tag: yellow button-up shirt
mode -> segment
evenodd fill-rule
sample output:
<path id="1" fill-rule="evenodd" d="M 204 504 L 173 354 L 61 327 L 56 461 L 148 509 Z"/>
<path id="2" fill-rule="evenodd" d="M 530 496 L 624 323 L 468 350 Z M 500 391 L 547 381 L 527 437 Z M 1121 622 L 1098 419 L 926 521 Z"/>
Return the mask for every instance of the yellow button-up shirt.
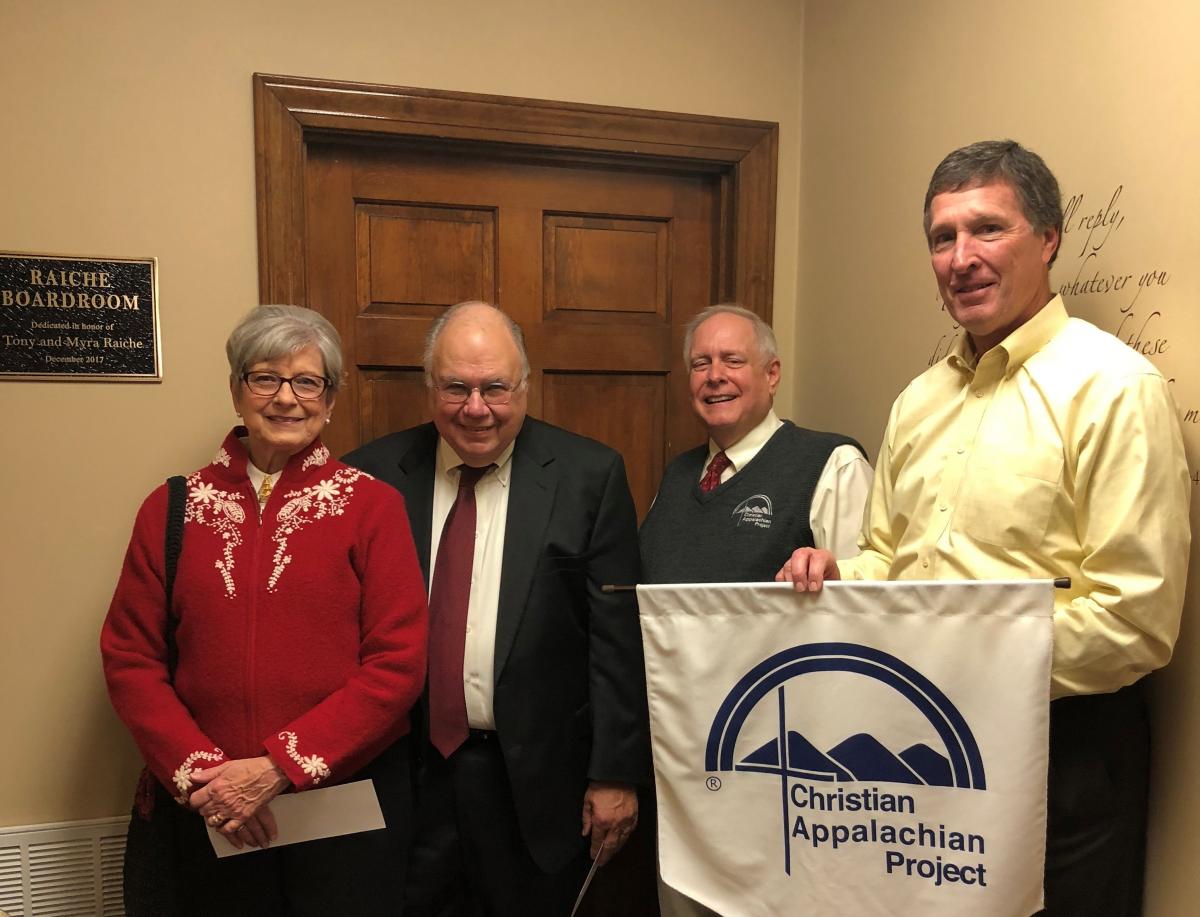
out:
<path id="1" fill-rule="evenodd" d="M 976 361 L 964 335 L 957 350 L 912 382 L 894 402 L 878 462 L 858 556 L 838 564 L 845 579 L 995 579 L 1071 577 L 1071 590 L 1056 590 L 1051 696 L 1115 691 L 1168 661 L 1178 633 L 1190 545 L 1188 473 L 1177 415 L 1164 378 L 1150 363 L 1114 337 L 1068 314 L 1057 296 L 1036 315 Z"/>

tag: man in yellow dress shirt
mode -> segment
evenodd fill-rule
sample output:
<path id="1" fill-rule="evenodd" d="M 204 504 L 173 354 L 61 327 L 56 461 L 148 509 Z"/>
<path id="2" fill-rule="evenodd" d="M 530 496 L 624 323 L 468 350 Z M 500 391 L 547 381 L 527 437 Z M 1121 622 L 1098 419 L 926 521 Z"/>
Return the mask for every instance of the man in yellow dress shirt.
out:
<path id="1" fill-rule="evenodd" d="M 796 551 L 776 578 L 792 580 L 798 590 L 817 591 L 826 579 L 982 579 L 1071 577 L 1071 590 L 1059 590 L 1055 600 L 1045 913 L 1051 917 L 1118 917 L 1141 914 L 1148 734 L 1139 678 L 1168 662 L 1178 632 L 1189 550 L 1189 481 L 1178 420 L 1166 381 L 1151 363 L 1112 336 L 1067 314 L 1061 297 L 1052 295 L 1048 276 L 1061 238 L 1062 210 L 1058 183 L 1041 158 L 1012 141 L 985 141 L 951 152 L 936 169 L 926 192 L 924 223 L 937 282 L 947 310 L 965 332 L 954 352 L 911 382 L 894 403 L 880 453 L 858 556 L 838 562 L 825 550 Z"/>

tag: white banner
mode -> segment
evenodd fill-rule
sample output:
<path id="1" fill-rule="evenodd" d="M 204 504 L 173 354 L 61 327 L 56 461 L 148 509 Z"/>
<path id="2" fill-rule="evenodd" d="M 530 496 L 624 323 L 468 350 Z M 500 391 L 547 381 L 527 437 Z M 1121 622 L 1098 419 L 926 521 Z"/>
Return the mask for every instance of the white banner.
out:
<path id="1" fill-rule="evenodd" d="M 828 584 L 820 594 L 797 594 L 786 584 L 639 586 L 658 804 L 660 865 L 664 882 L 723 915 L 805 915 L 809 917 L 1027 917 L 1041 908 L 1045 837 L 1052 582 L 993 583 L 887 582 Z"/>

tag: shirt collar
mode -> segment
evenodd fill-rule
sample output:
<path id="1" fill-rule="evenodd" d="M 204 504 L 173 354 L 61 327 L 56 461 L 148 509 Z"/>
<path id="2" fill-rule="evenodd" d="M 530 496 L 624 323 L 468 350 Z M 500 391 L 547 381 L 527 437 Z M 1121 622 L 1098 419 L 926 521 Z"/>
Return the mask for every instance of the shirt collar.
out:
<path id="1" fill-rule="evenodd" d="M 277 483 L 282 474 L 282 470 L 273 474 L 269 474 L 257 468 L 252 461 L 247 461 L 246 466 L 246 472 L 252 486 L 256 493 L 260 491 L 264 480 L 270 479 L 273 487 Z"/>
<path id="2" fill-rule="evenodd" d="M 459 466 L 464 463 L 445 438 L 439 435 L 437 453 L 436 470 L 437 476 L 449 479 L 456 487 L 460 473 Z M 508 445 L 495 462 L 497 467 L 492 476 L 499 481 L 502 486 L 508 487 L 512 464 L 511 459 L 515 441 Z"/>
<path id="3" fill-rule="evenodd" d="M 249 457 L 247 429 L 243 426 L 236 426 L 229 432 L 209 467 L 219 477 L 239 486 L 249 478 L 248 467 L 252 465 Z M 305 449 L 288 458 L 282 471 L 273 477 L 279 480 L 285 477 L 292 483 L 321 473 L 321 469 L 331 460 L 331 454 L 318 435 Z"/>
<path id="4" fill-rule="evenodd" d="M 773 409 L 770 409 L 765 417 L 740 440 L 724 450 L 734 472 L 740 471 L 756 455 L 782 424 Z M 722 451 L 718 445 L 709 439 L 709 462 L 717 452 Z"/>
<path id="5" fill-rule="evenodd" d="M 1001 350 L 1006 361 L 1004 373 L 1009 378 L 1031 357 L 1038 352 L 1061 331 L 1068 321 L 1068 315 L 1061 295 L 1056 295 L 1032 317 L 1013 331 L 992 350 Z M 969 335 L 964 332 L 948 358 L 948 362 L 953 368 L 970 373 L 974 372 L 978 359 L 970 344 Z"/>

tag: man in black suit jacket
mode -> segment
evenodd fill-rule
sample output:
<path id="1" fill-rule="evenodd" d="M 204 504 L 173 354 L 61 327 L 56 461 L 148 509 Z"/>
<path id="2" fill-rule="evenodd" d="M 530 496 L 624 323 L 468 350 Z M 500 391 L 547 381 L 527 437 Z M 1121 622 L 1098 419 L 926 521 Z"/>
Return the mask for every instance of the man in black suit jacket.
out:
<path id="1" fill-rule="evenodd" d="M 650 771 L 643 662 L 635 598 L 628 594 L 602 594 L 602 583 L 636 583 L 640 577 L 635 514 L 621 457 L 594 441 L 525 416 L 528 365 L 519 328 L 499 310 L 485 303 L 460 303 L 435 322 L 426 343 L 425 370 L 435 422 L 375 440 L 345 458 L 403 493 L 426 581 L 439 568 L 439 544 L 463 466 L 488 469 L 475 488 L 477 508 L 463 672 L 469 738 L 446 757 L 425 738 L 418 787 L 418 824 L 406 914 L 567 914 L 592 857 L 605 861 L 621 847 L 637 823 L 636 784 L 648 782 Z"/>

